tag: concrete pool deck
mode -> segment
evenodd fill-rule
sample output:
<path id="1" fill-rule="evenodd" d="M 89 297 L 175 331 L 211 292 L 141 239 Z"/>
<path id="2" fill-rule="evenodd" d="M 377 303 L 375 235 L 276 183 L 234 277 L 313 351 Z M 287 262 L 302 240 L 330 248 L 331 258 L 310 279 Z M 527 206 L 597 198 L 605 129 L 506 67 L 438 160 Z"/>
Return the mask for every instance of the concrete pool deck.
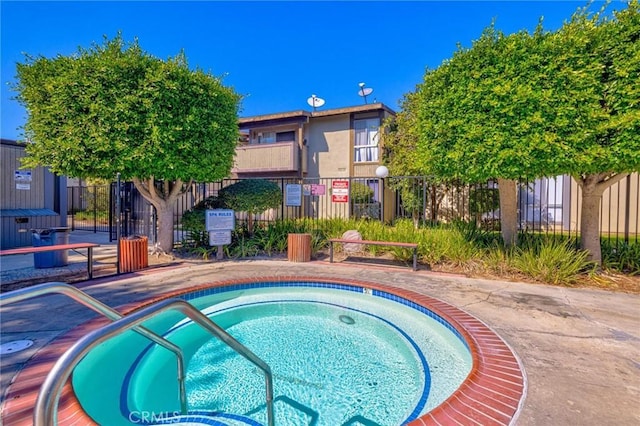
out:
<path id="1" fill-rule="evenodd" d="M 445 301 L 478 318 L 501 336 L 521 360 L 527 379 L 526 394 L 516 425 L 635 425 L 640 423 L 640 296 L 623 293 L 467 278 L 424 271 L 413 272 L 405 268 L 376 266 L 368 264 L 330 264 L 326 262 L 292 263 L 280 260 L 252 260 L 246 261 L 198 262 L 148 270 L 116 277 L 101 278 L 77 284 L 79 288 L 110 306 L 115 307 L 142 300 L 180 288 L 216 281 L 250 278 L 302 275 L 328 279 L 355 279 L 407 289 Z M 24 339 L 34 340 L 34 346 L 24 351 L 2 356 L 0 371 L 3 397 L 14 376 L 38 350 L 69 329 L 96 316 L 64 296 L 46 296 L 4 307 L 0 311 L 2 324 L 0 343 Z"/>

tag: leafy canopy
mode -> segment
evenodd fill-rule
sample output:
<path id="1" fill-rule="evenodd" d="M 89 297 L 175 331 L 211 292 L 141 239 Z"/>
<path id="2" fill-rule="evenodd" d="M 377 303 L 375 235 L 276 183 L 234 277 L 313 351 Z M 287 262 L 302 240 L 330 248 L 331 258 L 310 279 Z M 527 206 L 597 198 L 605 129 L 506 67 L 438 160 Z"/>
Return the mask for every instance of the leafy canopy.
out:
<path id="1" fill-rule="evenodd" d="M 590 16 L 586 8 L 577 11 L 569 22 L 556 32 L 545 32 L 540 24 L 534 33 L 522 31 L 507 36 L 491 26 L 468 48 L 459 47 L 452 57 L 436 69 L 428 70 L 415 92 L 405 96 L 396 131 L 387 141 L 392 163 L 408 165 L 411 173 L 419 172 L 445 178 L 476 182 L 492 178 L 512 179 L 551 176 L 566 173 L 577 175 L 608 172 L 623 173 L 640 169 L 640 25 L 638 1 L 634 0 L 626 9 L 609 16 L 602 11 Z"/>
<path id="2" fill-rule="evenodd" d="M 199 70 L 189 70 L 184 53 L 164 61 L 143 52 L 136 41 L 127 45 L 119 36 L 87 49 L 80 48 L 74 56 L 60 56 L 50 59 L 43 57 L 27 57 L 26 61 L 17 65 L 18 81 L 13 88 L 17 93 L 16 99 L 25 106 L 29 114 L 23 133 L 29 142 L 24 166 L 46 165 L 55 173 L 76 177 L 112 178 L 119 171 L 123 178 L 158 179 L 169 181 L 185 180 L 211 181 L 225 177 L 231 168 L 238 134 L 237 116 L 240 97 L 230 88 L 223 86 L 221 79 Z"/>
<path id="3" fill-rule="evenodd" d="M 278 184 L 267 180 L 259 179 L 246 179 L 237 182 L 220 190 L 218 196 L 219 200 L 227 207 L 236 211 L 241 211 L 256 214 L 261 213 L 269 209 L 279 207 L 282 202 L 282 192 Z"/>

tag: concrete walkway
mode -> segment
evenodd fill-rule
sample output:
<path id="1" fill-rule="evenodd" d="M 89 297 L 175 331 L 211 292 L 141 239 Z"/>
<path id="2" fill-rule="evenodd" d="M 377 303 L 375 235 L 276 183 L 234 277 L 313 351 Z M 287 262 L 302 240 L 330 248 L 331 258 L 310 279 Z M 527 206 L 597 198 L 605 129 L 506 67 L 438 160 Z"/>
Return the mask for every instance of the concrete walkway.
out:
<path id="1" fill-rule="evenodd" d="M 303 275 L 325 278 L 351 278 L 410 289 L 443 300 L 464 310 L 484 322 L 501 336 L 520 358 L 527 376 L 527 386 L 524 404 L 516 425 L 640 425 L 640 295 L 509 282 L 472 279 L 423 271 L 413 272 L 404 268 L 319 262 L 293 264 L 282 260 L 235 261 L 204 262 L 154 269 L 134 274 L 95 280 L 78 285 L 91 295 L 114 307 L 180 288 L 203 283 L 236 278 Z M 94 317 L 87 309 L 62 296 L 48 296 L 2 308 L 0 312 L 2 323 L 0 343 L 28 338 L 36 343 L 30 348 L 21 352 L 3 356 L 0 371 L 3 396 L 14 375 L 35 352 L 60 334 L 76 325 Z"/>

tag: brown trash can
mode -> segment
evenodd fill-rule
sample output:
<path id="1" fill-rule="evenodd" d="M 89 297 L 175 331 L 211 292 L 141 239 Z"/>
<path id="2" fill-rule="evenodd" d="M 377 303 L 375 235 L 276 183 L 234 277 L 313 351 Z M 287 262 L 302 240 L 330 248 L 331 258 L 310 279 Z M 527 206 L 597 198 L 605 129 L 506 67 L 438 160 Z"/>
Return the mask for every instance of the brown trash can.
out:
<path id="1" fill-rule="evenodd" d="M 309 262 L 311 257 L 311 234 L 288 234 L 288 261 L 295 262 Z"/>
<path id="2" fill-rule="evenodd" d="M 148 238 L 145 236 L 132 236 L 128 237 L 120 238 L 120 272 L 122 273 L 140 270 L 148 267 Z"/>

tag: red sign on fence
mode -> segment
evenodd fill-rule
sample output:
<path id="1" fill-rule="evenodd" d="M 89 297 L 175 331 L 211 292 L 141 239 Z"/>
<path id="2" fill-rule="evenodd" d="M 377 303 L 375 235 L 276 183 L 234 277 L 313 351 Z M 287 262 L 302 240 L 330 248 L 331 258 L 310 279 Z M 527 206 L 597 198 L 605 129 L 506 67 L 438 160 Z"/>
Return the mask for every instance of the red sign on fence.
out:
<path id="1" fill-rule="evenodd" d="M 349 186 L 349 181 L 345 180 L 334 180 L 332 183 L 332 202 L 337 202 L 344 203 L 348 202 Z"/>

